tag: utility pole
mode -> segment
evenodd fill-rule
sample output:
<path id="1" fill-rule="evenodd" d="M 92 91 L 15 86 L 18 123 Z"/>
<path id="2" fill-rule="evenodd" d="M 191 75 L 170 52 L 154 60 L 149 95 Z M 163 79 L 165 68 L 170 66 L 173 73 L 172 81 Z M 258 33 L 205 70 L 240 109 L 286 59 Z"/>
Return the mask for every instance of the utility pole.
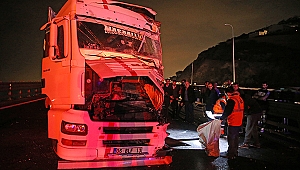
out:
<path id="1" fill-rule="evenodd" d="M 235 52 L 234 43 L 234 29 L 232 25 L 230 24 L 225 24 L 225 26 L 230 26 L 232 30 L 232 45 L 233 43 L 232 49 L 233 47 L 232 52 L 232 66 L 233 68 L 232 67 L 233 71 L 233 82 L 236 82 L 235 77 L 235 59 L 234 50 Z"/>

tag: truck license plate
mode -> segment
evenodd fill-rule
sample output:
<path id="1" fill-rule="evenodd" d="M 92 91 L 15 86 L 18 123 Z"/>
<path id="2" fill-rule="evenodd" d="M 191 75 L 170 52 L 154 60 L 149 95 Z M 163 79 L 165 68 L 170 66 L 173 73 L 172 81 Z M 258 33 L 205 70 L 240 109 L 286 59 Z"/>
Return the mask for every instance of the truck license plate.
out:
<path id="1" fill-rule="evenodd" d="M 113 153 L 116 154 L 141 154 L 142 152 L 142 148 L 140 147 L 135 147 L 131 148 L 114 148 Z"/>

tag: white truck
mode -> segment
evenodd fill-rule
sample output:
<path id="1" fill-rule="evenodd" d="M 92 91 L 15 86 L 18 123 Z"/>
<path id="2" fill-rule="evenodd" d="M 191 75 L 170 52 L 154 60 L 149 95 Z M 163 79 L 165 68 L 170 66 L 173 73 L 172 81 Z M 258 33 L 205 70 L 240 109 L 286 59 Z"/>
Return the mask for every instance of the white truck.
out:
<path id="1" fill-rule="evenodd" d="M 68 0 L 57 14 L 49 6 L 48 15 L 48 22 L 42 26 L 40 30 L 45 30 L 44 47 L 44 53 L 42 61 L 42 80 L 43 84 L 42 93 L 47 95 L 46 104 L 48 108 L 48 136 L 52 141 L 55 152 L 64 161 L 59 161 L 58 169 L 141 166 L 148 165 L 168 164 L 172 163 L 172 158 L 168 153 L 169 149 L 165 147 L 166 130 L 168 125 L 162 113 L 162 108 L 164 92 L 161 86 L 163 79 L 162 52 L 160 38 L 160 22 L 155 20 L 156 12 L 149 8 L 118 1 L 100 0 Z"/>

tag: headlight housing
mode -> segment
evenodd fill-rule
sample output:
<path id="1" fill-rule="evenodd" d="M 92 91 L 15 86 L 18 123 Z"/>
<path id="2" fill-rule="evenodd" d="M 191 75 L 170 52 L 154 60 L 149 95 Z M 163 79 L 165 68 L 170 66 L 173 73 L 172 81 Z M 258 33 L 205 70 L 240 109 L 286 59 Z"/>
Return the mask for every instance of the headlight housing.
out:
<path id="1" fill-rule="evenodd" d="M 68 122 L 62 121 L 61 126 L 61 132 L 65 134 L 74 135 L 86 136 L 88 132 L 88 126 L 85 124 L 70 123 Z"/>

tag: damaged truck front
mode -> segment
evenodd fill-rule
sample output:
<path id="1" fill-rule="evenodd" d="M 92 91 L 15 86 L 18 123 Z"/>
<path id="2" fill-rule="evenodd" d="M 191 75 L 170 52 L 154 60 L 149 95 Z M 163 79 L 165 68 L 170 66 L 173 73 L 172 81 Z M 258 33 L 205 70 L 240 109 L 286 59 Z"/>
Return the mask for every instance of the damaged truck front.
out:
<path id="1" fill-rule="evenodd" d="M 163 80 L 162 52 L 160 40 L 160 23 L 155 20 L 156 13 L 150 8 L 140 6 L 117 1 L 81 0 L 68 0 L 57 14 L 50 7 L 48 13 L 48 21 L 40 30 L 45 30 L 44 49 L 44 55 L 42 63 L 42 81 L 44 85 L 42 92 L 47 95 L 46 105 L 49 109 L 48 114 L 48 136 L 52 141 L 54 150 L 60 158 L 69 161 L 73 161 L 72 164 L 61 164 L 61 168 L 74 168 L 73 166 L 84 168 L 95 167 L 141 166 L 146 165 L 169 164 L 172 160 L 164 148 L 165 144 L 166 132 L 168 126 L 162 113 L 163 91 L 161 84 Z M 79 161 L 77 166 L 74 161 Z"/>

